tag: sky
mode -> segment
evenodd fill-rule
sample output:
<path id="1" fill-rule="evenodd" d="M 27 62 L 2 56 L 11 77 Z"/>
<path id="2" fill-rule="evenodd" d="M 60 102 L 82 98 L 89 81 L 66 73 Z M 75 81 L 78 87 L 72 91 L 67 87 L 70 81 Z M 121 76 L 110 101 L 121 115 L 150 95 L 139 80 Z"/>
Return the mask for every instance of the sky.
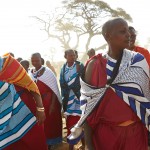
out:
<path id="1" fill-rule="evenodd" d="M 29 58 L 31 53 L 36 52 L 40 52 L 46 59 L 50 56 L 46 54 L 51 48 L 54 41 L 47 38 L 46 32 L 40 30 L 39 25 L 38 27 L 37 22 L 30 16 L 39 16 L 45 12 L 49 12 L 56 7 L 60 5 L 62 0 L 53 0 L 55 1 L 49 0 L 1 0 L 0 3 L 0 55 L 1 55 L 7 52 L 13 52 L 16 58 L 20 56 L 25 59 Z M 147 40 L 150 36 L 150 21 L 148 21 L 150 12 L 149 5 L 149 0 L 103 0 L 106 2 L 113 8 L 117 8 L 118 7 L 123 8 L 126 12 L 130 14 L 133 19 L 133 23 L 130 23 L 130 25 L 133 25 L 138 32 L 137 38 L 141 46 L 146 46 Z M 63 54 L 61 54 L 61 49 L 57 49 L 54 55 L 54 59 L 55 61 L 59 60 L 63 58 Z"/>

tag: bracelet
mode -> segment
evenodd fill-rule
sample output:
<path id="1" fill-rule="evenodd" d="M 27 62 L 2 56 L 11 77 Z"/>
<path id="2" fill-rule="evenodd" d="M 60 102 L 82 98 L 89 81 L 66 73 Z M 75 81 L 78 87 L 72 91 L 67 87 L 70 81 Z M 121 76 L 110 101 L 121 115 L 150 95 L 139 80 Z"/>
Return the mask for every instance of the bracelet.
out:
<path id="1" fill-rule="evenodd" d="M 37 111 L 42 112 L 44 112 L 44 110 L 38 110 L 37 108 Z"/>
<path id="2" fill-rule="evenodd" d="M 45 110 L 44 107 L 35 107 L 37 108 L 37 111 L 45 112 L 43 111 Z"/>

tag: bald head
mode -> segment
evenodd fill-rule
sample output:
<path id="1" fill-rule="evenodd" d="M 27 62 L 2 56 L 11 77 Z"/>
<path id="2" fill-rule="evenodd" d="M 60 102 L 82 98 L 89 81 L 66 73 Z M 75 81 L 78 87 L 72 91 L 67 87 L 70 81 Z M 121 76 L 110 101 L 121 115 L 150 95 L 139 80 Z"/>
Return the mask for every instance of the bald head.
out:
<path id="1" fill-rule="evenodd" d="M 109 36 L 113 31 L 114 27 L 118 24 L 122 23 L 123 24 L 127 24 L 127 23 L 124 19 L 120 18 L 116 18 L 109 20 L 106 22 L 104 24 L 102 28 L 102 34 L 107 42 L 107 36 Z"/>
<path id="2" fill-rule="evenodd" d="M 20 63 L 24 68 L 28 73 L 29 64 L 29 61 L 27 60 L 21 60 Z"/>
<path id="3" fill-rule="evenodd" d="M 95 55 L 95 50 L 92 48 L 88 50 L 87 54 L 89 57 L 90 58 Z"/>

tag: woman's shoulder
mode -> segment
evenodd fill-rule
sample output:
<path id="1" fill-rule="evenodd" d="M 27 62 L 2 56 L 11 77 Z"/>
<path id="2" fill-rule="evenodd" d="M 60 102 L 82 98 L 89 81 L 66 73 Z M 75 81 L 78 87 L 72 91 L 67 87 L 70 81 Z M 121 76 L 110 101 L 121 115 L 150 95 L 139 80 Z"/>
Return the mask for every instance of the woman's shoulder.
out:
<path id="1" fill-rule="evenodd" d="M 94 64 L 95 66 L 95 63 L 99 63 L 103 60 L 105 59 L 105 55 L 101 53 L 99 54 L 98 54 L 94 56 L 90 59 L 88 60 L 85 66 L 87 67 L 88 66 L 93 67 Z"/>
<path id="2" fill-rule="evenodd" d="M 99 54 L 94 56 L 89 60 L 88 60 L 85 66 L 85 69 L 86 73 L 90 73 L 91 74 L 96 67 L 100 65 L 103 61 L 104 60 L 106 60 L 102 54 Z"/>
<path id="3" fill-rule="evenodd" d="M 132 59 L 132 61 L 139 61 L 144 59 L 145 58 L 144 55 L 138 52 L 133 51 L 126 49 L 124 51 L 124 55 L 127 57 Z"/>

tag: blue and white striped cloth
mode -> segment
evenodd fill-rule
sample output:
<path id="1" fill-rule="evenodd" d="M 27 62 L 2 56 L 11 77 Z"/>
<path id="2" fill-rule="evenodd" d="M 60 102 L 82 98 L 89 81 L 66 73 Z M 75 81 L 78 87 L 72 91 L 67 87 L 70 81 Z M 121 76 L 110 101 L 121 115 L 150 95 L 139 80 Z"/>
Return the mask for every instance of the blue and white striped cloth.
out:
<path id="1" fill-rule="evenodd" d="M 150 131 L 150 82 L 149 67 L 144 56 L 138 53 L 130 51 L 125 49 L 123 52 L 123 55 L 121 63 L 119 69 L 119 71 L 115 79 L 112 83 L 111 85 L 106 85 L 105 87 L 101 88 L 97 88 L 87 84 L 85 82 L 81 81 L 81 101 L 84 101 L 83 105 L 81 106 L 82 112 L 81 118 L 72 130 L 72 136 L 69 136 L 73 139 L 78 137 L 76 136 L 81 134 L 81 129 L 84 122 L 88 116 L 93 110 L 97 104 L 101 101 L 107 89 L 110 88 L 126 103 L 128 104 L 141 120 L 148 130 Z M 112 73 L 113 68 L 115 65 L 115 61 L 111 61 L 108 57 L 107 70 L 107 79 L 109 79 Z"/>
<path id="2" fill-rule="evenodd" d="M 32 127 L 36 122 L 36 118 L 30 111 L 21 99 L 17 93 L 13 84 L 11 84 L 4 82 L 0 81 L 0 150 L 1 150 L 9 145 L 14 142 L 15 142 L 24 136 L 28 131 L 28 130 L 32 128 Z M 3 61 L 2 57 L 1 59 L 0 57 L 0 70 L 2 69 Z"/>
<path id="3" fill-rule="evenodd" d="M 116 84 L 112 85 L 113 89 L 119 97 L 120 97 L 126 101 L 134 111 L 141 119 L 143 123 L 147 123 L 144 121 L 148 120 L 145 118 L 146 113 L 146 109 L 149 108 L 150 108 L 150 102 L 144 102 L 144 94 L 142 90 L 138 88 L 140 87 L 139 86 L 131 83 L 130 84 L 126 83 L 122 84 Z M 107 73 L 107 79 L 110 79 L 112 77 L 112 73 L 117 61 L 113 59 L 108 56 L 108 59 L 106 67 Z M 133 64 L 139 61 L 139 60 L 142 61 L 144 59 L 142 55 L 138 54 L 137 54 L 132 63 Z M 142 102 L 135 101 L 135 98 L 143 100 L 143 102 L 141 101 Z M 126 95 L 127 94 L 129 95 Z"/>
<path id="4" fill-rule="evenodd" d="M 112 73 L 117 61 L 114 59 L 113 59 L 107 55 L 107 61 L 106 70 L 107 76 L 107 80 L 111 78 L 112 77 Z"/>
<path id="5" fill-rule="evenodd" d="M 77 98 L 72 89 L 71 89 L 69 93 L 69 98 L 66 112 L 64 113 L 67 115 L 79 116 L 81 115 L 80 104 L 80 100 Z M 77 76 L 78 72 L 77 74 L 76 63 L 75 63 L 70 67 L 67 66 L 69 65 L 66 65 L 64 75 L 65 80 L 69 87 L 74 81 L 75 83 L 75 80 Z"/>

